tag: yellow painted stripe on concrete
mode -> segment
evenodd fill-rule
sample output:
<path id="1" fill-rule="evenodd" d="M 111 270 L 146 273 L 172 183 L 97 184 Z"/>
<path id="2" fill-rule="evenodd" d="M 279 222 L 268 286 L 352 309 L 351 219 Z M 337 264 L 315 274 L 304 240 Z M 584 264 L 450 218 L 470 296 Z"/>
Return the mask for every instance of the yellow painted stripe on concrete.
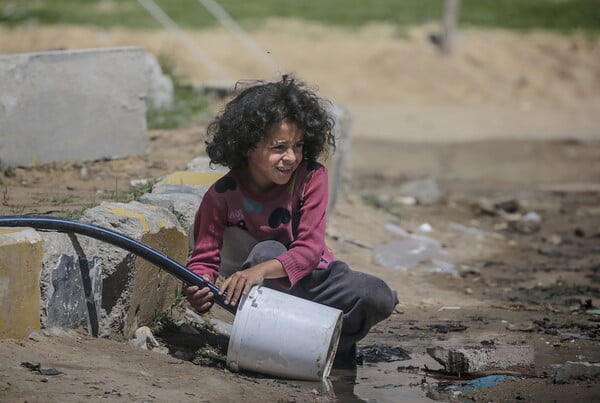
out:
<path id="1" fill-rule="evenodd" d="M 22 228 L 10 228 L 2 227 L 4 228 L 0 228 L 0 235 L 6 234 L 10 234 L 17 233 L 22 231 Z"/>
<path id="2" fill-rule="evenodd" d="M 176 171 L 163 179 L 154 186 L 158 186 L 166 184 L 184 185 L 197 186 L 205 186 L 207 187 L 211 185 L 224 175 L 223 173 L 200 172 L 186 171 Z"/>
<path id="3" fill-rule="evenodd" d="M 0 245 L 5 245 L 14 244 L 22 242 L 36 243 L 40 241 L 41 239 L 39 235 L 35 229 L 28 227 L 2 227 L 0 230 Z"/>
<path id="4" fill-rule="evenodd" d="M 112 208 L 108 208 L 109 211 L 113 213 L 121 216 L 133 218 L 138 220 L 140 223 L 144 231 L 148 232 L 150 229 L 149 225 L 146 219 L 143 215 L 129 211 L 123 208 L 113 207 Z"/>
<path id="5" fill-rule="evenodd" d="M 15 238 L 14 234 L 5 235 L 4 238 L 12 238 L 12 243 L 0 244 L 0 339 L 9 338 L 25 339 L 32 331 L 40 328 L 40 290 L 39 286 L 43 255 L 43 240 L 32 228 L 18 228 L 24 235 L 19 234 Z M 37 240 L 33 240 L 34 234 L 37 235 Z"/>

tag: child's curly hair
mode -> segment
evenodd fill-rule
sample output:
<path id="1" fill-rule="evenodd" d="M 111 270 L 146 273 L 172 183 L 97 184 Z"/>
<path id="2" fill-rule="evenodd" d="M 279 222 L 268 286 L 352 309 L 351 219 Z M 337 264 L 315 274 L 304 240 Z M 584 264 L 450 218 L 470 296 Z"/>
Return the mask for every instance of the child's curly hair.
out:
<path id="1" fill-rule="evenodd" d="M 245 89 L 229 102 L 207 128 L 206 150 L 212 164 L 218 164 L 233 169 L 245 167 L 247 163 L 247 152 L 255 148 L 266 135 L 271 127 L 284 121 L 295 124 L 304 133 L 303 159 L 315 161 L 323 154 L 335 149 L 335 139 L 333 131 L 334 121 L 328 112 L 324 101 L 302 83 L 287 75 L 283 75 L 281 80 L 277 82 L 261 83 Z"/>

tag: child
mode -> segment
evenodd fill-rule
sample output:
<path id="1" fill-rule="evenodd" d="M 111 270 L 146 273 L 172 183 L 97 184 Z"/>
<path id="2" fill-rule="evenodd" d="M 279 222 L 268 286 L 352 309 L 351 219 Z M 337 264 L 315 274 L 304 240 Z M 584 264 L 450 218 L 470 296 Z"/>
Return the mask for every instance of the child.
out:
<path id="1" fill-rule="evenodd" d="M 342 332 L 334 366 L 352 365 L 356 352 L 356 342 L 364 337 L 372 326 L 389 316 L 398 301 L 395 293 L 381 280 L 373 276 L 351 270 L 345 263 L 335 259 L 325 242 L 326 210 L 328 203 L 327 169 L 316 160 L 335 145 L 332 120 L 323 101 L 294 78 L 284 75 L 280 81 L 261 84 L 247 88 L 229 102 L 208 128 L 207 153 L 212 163 L 226 166 L 231 170 L 207 191 L 196 214 L 193 229 L 194 246 L 187 268 L 214 284 L 219 272 L 226 277 L 219 291 L 226 294 L 226 303 L 235 306 L 253 285 L 260 284 L 303 298 L 340 309 L 344 312 Z M 212 293 L 208 288 L 184 287 L 184 293 L 192 306 L 201 314 L 212 308 Z"/>

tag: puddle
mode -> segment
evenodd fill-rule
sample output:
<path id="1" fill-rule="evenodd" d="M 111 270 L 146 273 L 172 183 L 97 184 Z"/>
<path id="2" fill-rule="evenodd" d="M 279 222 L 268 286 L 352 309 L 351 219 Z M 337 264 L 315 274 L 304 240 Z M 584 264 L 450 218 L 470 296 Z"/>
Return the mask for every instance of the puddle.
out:
<path id="1" fill-rule="evenodd" d="M 367 402 L 371 403 L 404 402 L 444 402 L 457 401 L 457 397 L 467 392 L 494 387 L 516 377 L 506 374 L 487 374 L 472 378 L 466 377 L 460 378 L 444 375 L 442 366 L 425 352 L 419 353 L 410 352 L 410 359 L 405 359 L 405 348 L 385 346 L 369 346 L 359 348 L 360 352 L 368 359 L 376 359 L 375 363 L 366 362 L 352 370 L 345 370 L 333 369 L 327 382 L 321 384 L 308 382 L 301 387 L 316 391 L 331 402 Z M 462 338 L 455 338 L 456 343 L 460 345 L 466 343 Z M 409 352 L 419 349 L 415 346 L 407 346 Z"/>
<path id="2" fill-rule="evenodd" d="M 414 402 L 431 402 L 435 401 L 427 397 L 428 388 L 422 386 L 435 382 L 434 379 L 424 375 L 422 368 L 424 368 L 424 362 L 426 357 L 422 356 L 415 359 L 407 360 L 400 362 L 370 364 L 366 364 L 358 368 L 357 381 L 354 390 L 355 395 L 364 401 L 389 402 L 409 401 Z M 436 366 L 428 361 L 428 365 Z M 398 370 L 399 367 L 404 369 Z"/>
<path id="3" fill-rule="evenodd" d="M 431 369 L 441 369 L 438 363 L 426 355 L 419 355 L 411 354 L 412 358 L 407 360 L 387 362 L 367 363 L 360 365 L 355 369 L 333 369 L 330 375 L 329 380 L 318 387 L 313 383 L 306 382 L 304 387 L 310 387 L 309 384 L 323 395 L 329 397 L 336 402 L 376 402 L 381 403 L 405 401 L 416 402 L 433 402 L 437 401 L 428 397 L 429 385 L 436 384 L 436 380 L 424 373 L 423 368 L 427 367 Z"/>

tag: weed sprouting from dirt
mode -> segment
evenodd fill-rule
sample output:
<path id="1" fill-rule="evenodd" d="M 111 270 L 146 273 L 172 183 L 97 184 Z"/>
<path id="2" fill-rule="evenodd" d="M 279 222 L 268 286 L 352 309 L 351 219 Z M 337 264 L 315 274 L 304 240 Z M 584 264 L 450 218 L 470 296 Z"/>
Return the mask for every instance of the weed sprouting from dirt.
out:
<path id="1" fill-rule="evenodd" d="M 63 212 L 64 219 L 65 218 L 71 220 L 78 220 L 82 217 L 84 213 L 89 207 L 84 207 L 79 209 L 73 210 L 67 210 Z"/>
<path id="2" fill-rule="evenodd" d="M 115 178 L 115 186 L 113 192 L 103 196 L 104 199 L 106 199 L 117 202 L 124 202 L 126 203 L 131 201 L 138 200 L 143 194 L 150 193 L 156 181 L 155 179 L 149 179 L 145 181 L 141 184 L 136 186 L 132 186 L 123 190 L 119 190 L 119 185 L 118 178 Z"/>
<path id="3" fill-rule="evenodd" d="M 75 194 L 66 194 L 64 195 L 55 195 L 44 197 L 40 197 L 36 199 L 36 204 L 45 203 L 56 206 L 70 203 L 76 200 L 80 199 L 80 196 Z"/>

